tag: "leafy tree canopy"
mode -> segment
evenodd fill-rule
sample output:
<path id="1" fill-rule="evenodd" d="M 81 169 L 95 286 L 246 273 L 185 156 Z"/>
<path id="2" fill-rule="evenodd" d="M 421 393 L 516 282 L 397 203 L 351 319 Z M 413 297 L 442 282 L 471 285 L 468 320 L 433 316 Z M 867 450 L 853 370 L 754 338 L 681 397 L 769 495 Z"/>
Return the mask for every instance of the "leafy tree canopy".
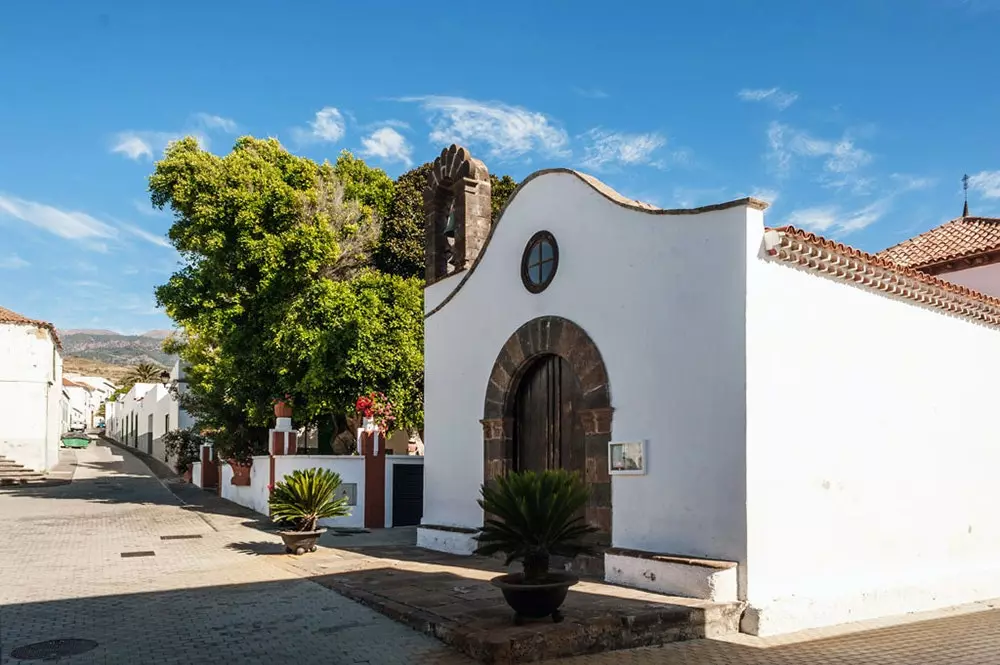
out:
<path id="1" fill-rule="evenodd" d="M 285 393 L 292 394 L 297 420 L 309 420 L 321 414 L 349 412 L 358 393 L 379 389 L 395 401 L 402 427 L 421 421 L 419 393 L 414 389 L 422 375 L 422 282 L 379 274 L 371 268 L 371 256 L 380 233 L 381 216 L 391 203 L 395 185 L 385 174 L 344 152 L 333 166 L 289 154 L 276 140 L 242 137 L 228 155 L 220 157 L 200 149 L 192 137 L 171 144 L 149 180 L 153 206 L 172 208 L 176 217 L 168 235 L 184 264 L 156 293 L 157 301 L 184 331 L 174 350 L 186 361 L 190 392 L 186 402 L 200 422 L 231 436 L 253 436 L 272 419 L 270 398 Z"/>

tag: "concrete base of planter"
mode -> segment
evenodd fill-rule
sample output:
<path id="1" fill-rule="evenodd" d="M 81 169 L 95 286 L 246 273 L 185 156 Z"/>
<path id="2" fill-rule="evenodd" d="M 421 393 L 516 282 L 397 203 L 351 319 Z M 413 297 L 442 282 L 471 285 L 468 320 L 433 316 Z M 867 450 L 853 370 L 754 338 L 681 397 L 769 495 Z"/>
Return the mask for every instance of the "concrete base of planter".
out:
<path id="1" fill-rule="evenodd" d="M 646 590 L 667 595 L 680 596 L 727 603 L 738 601 L 737 572 L 738 564 L 734 562 L 709 560 L 617 548 L 605 551 L 605 578 L 607 582 Z"/>

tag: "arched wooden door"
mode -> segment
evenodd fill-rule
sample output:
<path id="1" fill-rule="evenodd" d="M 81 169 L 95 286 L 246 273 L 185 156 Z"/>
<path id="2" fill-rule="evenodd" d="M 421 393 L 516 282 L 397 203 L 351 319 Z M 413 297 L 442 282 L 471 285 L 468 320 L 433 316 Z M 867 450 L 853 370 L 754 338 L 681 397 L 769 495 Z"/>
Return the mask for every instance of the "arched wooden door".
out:
<path id="1" fill-rule="evenodd" d="M 579 472 L 583 476 L 586 468 L 584 431 L 577 413 L 582 395 L 577 377 L 567 361 L 558 355 L 545 355 L 535 361 L 525 372 L 518 386 L 513 405 L 514 435 L 514 468 L 518 470 L 540 470 L 561 468 Z"/>

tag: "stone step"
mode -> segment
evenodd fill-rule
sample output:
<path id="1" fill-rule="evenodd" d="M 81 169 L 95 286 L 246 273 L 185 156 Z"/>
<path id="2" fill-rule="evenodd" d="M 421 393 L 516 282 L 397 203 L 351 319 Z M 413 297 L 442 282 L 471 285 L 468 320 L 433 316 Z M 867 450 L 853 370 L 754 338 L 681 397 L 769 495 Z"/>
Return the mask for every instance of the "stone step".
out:
<path id="1" fill-rule="evenodd" d="M 44 477 L 44 474 L 35 471 L 27 470 L 16 470 L 0 469 L 0 478 L 40 477 Z"/>
<path id="2" fill-rule="evenodd" d="M 31 485 L 46 483 L 47 479 L 43 476 L 37 477 L 4 477 L 0 476 L 0 487 L 8 486 Z"/>
<path id="3" fill-rule="evenodd" d="M 21 469 L 25 468 L 24 466 L 15 462 L 4 460 L 2 461 L 0 461 L 0 469 L 12 468 L 13 469 Z"/>

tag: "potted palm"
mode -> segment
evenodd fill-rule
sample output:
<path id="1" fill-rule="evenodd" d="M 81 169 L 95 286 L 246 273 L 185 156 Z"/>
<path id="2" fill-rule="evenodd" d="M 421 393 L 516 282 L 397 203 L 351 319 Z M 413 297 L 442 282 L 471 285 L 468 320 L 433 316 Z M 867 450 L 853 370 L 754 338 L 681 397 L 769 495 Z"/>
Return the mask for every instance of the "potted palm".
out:
<path id="1" fill-rule="evenodd" d="M 578 577 L 567 572 L 549 570 L 550 556 L 573 557 L 594 552 L 584 538 L 598 530 L 586 524 L 582 515 L 590 493 L 578 474 L 561 469 L 538 472 L 529 471 L 513 472 L 495 480 L 495 485 L 483 484 L 478 502 L 488 517 L 476 536 L 478 544 L 476 553 L 481 555 L 506 554 L 505 566 L 521 560 L 524 571 L 495 577 L 491 582 L 502 590 L 505 600 L 515 613 L 514 622 L 520 625 L 527 617 L 536 619 L 551 616 L 555 623 L 563 620 L 559 609 L 564 601 L 569 587 L 579 582 Z"/>
<path id="2" fill-rule="evenodd" d="M 278 532 L 285 545 L 286 553 L 302 554 L 316 551 L 318 538 L 327 530 L 319 527 L 318 521 L 322 519 L 349 516 L 348 496 L 335 497 L 341 482 L 340 475 L 328 469 L 311 468 L 304 470 L 295 470 L 272 488 L 269 500 L 270 516 L 277 524 L 292 527 Z"/>

